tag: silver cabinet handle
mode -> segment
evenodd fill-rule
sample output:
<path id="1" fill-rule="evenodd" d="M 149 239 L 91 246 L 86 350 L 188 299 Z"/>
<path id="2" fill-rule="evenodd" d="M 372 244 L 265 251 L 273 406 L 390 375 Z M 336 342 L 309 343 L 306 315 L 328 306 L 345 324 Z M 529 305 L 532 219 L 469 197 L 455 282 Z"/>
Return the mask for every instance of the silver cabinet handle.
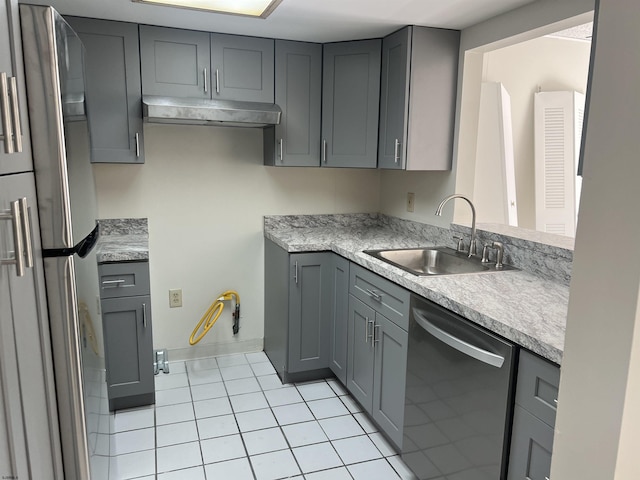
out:
<path id="1" fill-rule="evenodd" d="M 296 284 L 298 284 L 298 263 L 296 260 L 295 264 L 294 273 L 294 279 Z"/>
<path id="2" fill-rule="evenodd" d="M 376 343 L 379 343 L 380 339 L 378 333 L 380 328 L 380 324 L 375 324 L 374 326 L 373 333 L 372 346 L 375 346 Z"/>
<path id="3" fill-rule="evenodd" d="M 322 150 L 322 158 L 324 163 L 328 162 L 327 161 L 327 143 L 326 139 L 323 139 Z"/>
<path id="4" fill-rule="evenodd" d="M 22 228 L 23 223 L 21 218 L 20 201 L 16 199 L 16 201 L 11 202 L 9 211 L 0 214 L 0 219 L 8 220 L 12 221 L 14 245 L 14 258 L 1 259 L 0 264 L 5 265 L 15 265 L 16 269 L 16 275 L 19 277 L 23 277 L 25 272 L 24 257 L 23 235 Z"/>
<path id="5" fill-rule="evenodd" d="M 102 284 L 105 285 L 114 285 L 116 286 L 120 284 L 125 283 L 125 280 L 123 279 L 119 279 L 117 280 L 108 280 L 102 281 Z"/>
<path id="6" fill-rule="evenodd" d="M 16 77 L 10 77 L 10 92 L 12 104 L 13 114 L 13 120 L 14 122 L 13 127 L 15 144 L 15 148 L 16 152 L 20 153 L 23 151 L 22 138 L 21 125 L 20 114 L 17 90 L 17 84 Z"/>
<path id="7" fill-rule="evenodd" d="M 283 152 L 284 148 L 283 146 L 284 144 L 284 139 L 280 139 L 279 146 L 279 153 L 280 161 L 283 162 L 284 162 Z"/>
<path id="8" fill-rule="evenodd" d="M 208 71 L 207 67 L 204 67 L 203 71 L 204 83 L 204 92 L 207 93 L 208 93 Z"/>
<path id="9" fill-rule="evenodd" d="M 482 362 L 501 369 L 505 359 L 501 356 L 480 348 L 456 337 L 432 324 L 424 315 L 422 311 L 414 308 L 413 312 L 416 322 L 426 331 L 437 339 L 462 353 Z"/>
<path id="10" fill-rule="evenodd" d="M 400 143 L 398 139 L 395 139 L 394 154 L 394 162 L 397 164 L 399 160 L 399 149 Z"/>
<path id="11" fill-rule="evenodd" d="M 144 303 L 142 304 L 143 310 L 143 326 L 146 330 L 147 326 L 147 313 L 146 304 Z"/>
<path id="12" fill-rule="evenodd" d="M 135 137 L 135 144 L 136 158 L 139 158 L 140 156 L 140 149 L 139 132 L 136 132 Z"/>
<path id="13" fill-rule="evenodd" d="M 220 92 L 220 86 L 219 73 L 219 69 L 216 69 L 215 75 L 215 79 L 216 93 L 219 94 Z"/>
<path id="14" fill-rule="evenodd" d="M 0 110 L 4 141 L 5 153 L 10 154 L 14 153 L 13 132 L 11 121 L 11 116 L 9 99 L 7 75 L 6 72 L 0 72 Z"/>
<path id="15" fill-rule="evenodd" d="M 366 289 L 366 292 L 374 299 L 379 302 L 383 301 L 382 300 L 382 295 L 378 293 L 374 290 L 368 289 Z"/>
<path id="16" fill-rule="evenodd" d="M 22 230 L 26 260 L 26 268 L 33 268 L 34 264 L 32 242 L 31 228 L 29 208 L 26 197 L 22 197 L 19 201 L 22 225 Z"/>
<path id="17" fill-rule="evenodd" d="M 375 325 L 375 320 L 370 320 L 367 316 L 366 319 L 366 336 L 365 343 L 369 343 L 369 339 L 371 339 L 371 343 L 373 346 L 373 341 Z"/>

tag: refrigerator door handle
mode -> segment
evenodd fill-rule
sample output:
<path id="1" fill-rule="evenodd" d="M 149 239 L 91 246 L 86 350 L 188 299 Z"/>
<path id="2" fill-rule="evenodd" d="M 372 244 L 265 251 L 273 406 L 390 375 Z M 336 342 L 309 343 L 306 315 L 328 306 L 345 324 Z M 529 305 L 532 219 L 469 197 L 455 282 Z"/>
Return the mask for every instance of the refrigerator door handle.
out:
<path id="1" fill-rule="evenodd" d="M 0 112 L 2 123 L 3 139 L 4 143 L 5 153 L 10 154 L 15 153 L 13 139 L 13 130 L 11 120 L 11 115 L 8 85 L 8 77 L 6 72 L 0 72 Z"/>
<path id="2" fill-rule="evenodd" d="M 23 277 L 25 273 L 25 260 L 23 224 L 22 213 L 20 207 L 21 200 L 17 200 L 10 203 L 10 210 L 0 213 L 0 219 L 6 220 L 10 220 L 12 224 L 14 245 L 14 254 L 13 258 L 4 258 L 0 260 L 0 264 L 5 265 L 15 265 L 16 271 L 16 275 L 19 277 Z"/>
<path id="3" fill-rule="evenodd" d="M 26 259 L 26 268 L 33 268 L 34 264 L 33 253 L 31 226 L 31 218 L 27 198 L 23 196 L 19 201 L 22 225 L 22 231 L 24 243 L 24 251 Z"/>

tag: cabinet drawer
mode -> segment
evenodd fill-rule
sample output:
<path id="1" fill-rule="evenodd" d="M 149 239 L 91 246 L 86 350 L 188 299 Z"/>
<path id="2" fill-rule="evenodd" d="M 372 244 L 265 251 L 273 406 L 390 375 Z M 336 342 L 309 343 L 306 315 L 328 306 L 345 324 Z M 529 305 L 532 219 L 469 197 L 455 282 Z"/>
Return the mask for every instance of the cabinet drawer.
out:
<path id="1" fill-rule="evenodd" d="M 133 262 L 129 263 L 123 263 L 103 264 L 98 266 L 99 279 L 100 285 L 100 297 L 103 299 L 107 298 L 131 296 L 148 295 L 150 292 L 150 283 L 148 262 Z"/>
<path id="2" fill-rule="evenodd" d="M 521 349 L 520 356 L 516 394 L 516 403 L 521 406 L 553 428 L 555 421 L 558 393 L 560 373 L 559 367 Z"/>
<path id="3" fill-rule="evenodd" d="M 410 296 L 408 291 L 397 285 L 355 264 L 351 264 L 350 273 L 350 293 L 367 305 L 383 315 L 397 325 L 405 330 L 408 330 L 409 308 L 409 304 Z"/>

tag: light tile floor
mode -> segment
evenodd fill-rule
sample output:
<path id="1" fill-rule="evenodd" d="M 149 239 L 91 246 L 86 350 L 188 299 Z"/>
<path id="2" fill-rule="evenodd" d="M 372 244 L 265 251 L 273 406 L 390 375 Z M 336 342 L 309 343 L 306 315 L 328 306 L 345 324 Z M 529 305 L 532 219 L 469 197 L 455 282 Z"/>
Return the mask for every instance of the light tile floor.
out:
<path id="1" fill-rule="evenodd" d="M 290 479 L 325 480 L 390 480 L 415 478 L 351 396 L 336 379 L 298 384 L 282 385 L 266 355 L 261 353 L 233 355 L 170 364 L 170 373 L 156 376 L 156 406 L 119 411 L 110 415 L 111 427 L 109 450 L 109 480 L 137 479 L 178 480 L 265 480 Z"/>

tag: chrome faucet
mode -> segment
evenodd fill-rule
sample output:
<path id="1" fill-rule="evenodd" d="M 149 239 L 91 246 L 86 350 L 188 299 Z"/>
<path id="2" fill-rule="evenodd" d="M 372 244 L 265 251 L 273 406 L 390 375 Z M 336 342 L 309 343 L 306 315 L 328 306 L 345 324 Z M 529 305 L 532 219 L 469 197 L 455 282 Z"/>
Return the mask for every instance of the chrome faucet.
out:
<path id="1" fill-rule="evenodd" d="M 476 249 L 476 213 L 475 208 L 471 200 L 464 196 L 460 194 L 453 194 L 443 199 L 437 209 L 435 213 L 438 217 L 442 215 L 442 209 L 447 202 L 455 198 L 460 198 L 466 201 L 469 205 L 471 209 L 472 213 L 471 238 L 468 254 L 468 257 L 471 257 L 477 254 Z"/>

